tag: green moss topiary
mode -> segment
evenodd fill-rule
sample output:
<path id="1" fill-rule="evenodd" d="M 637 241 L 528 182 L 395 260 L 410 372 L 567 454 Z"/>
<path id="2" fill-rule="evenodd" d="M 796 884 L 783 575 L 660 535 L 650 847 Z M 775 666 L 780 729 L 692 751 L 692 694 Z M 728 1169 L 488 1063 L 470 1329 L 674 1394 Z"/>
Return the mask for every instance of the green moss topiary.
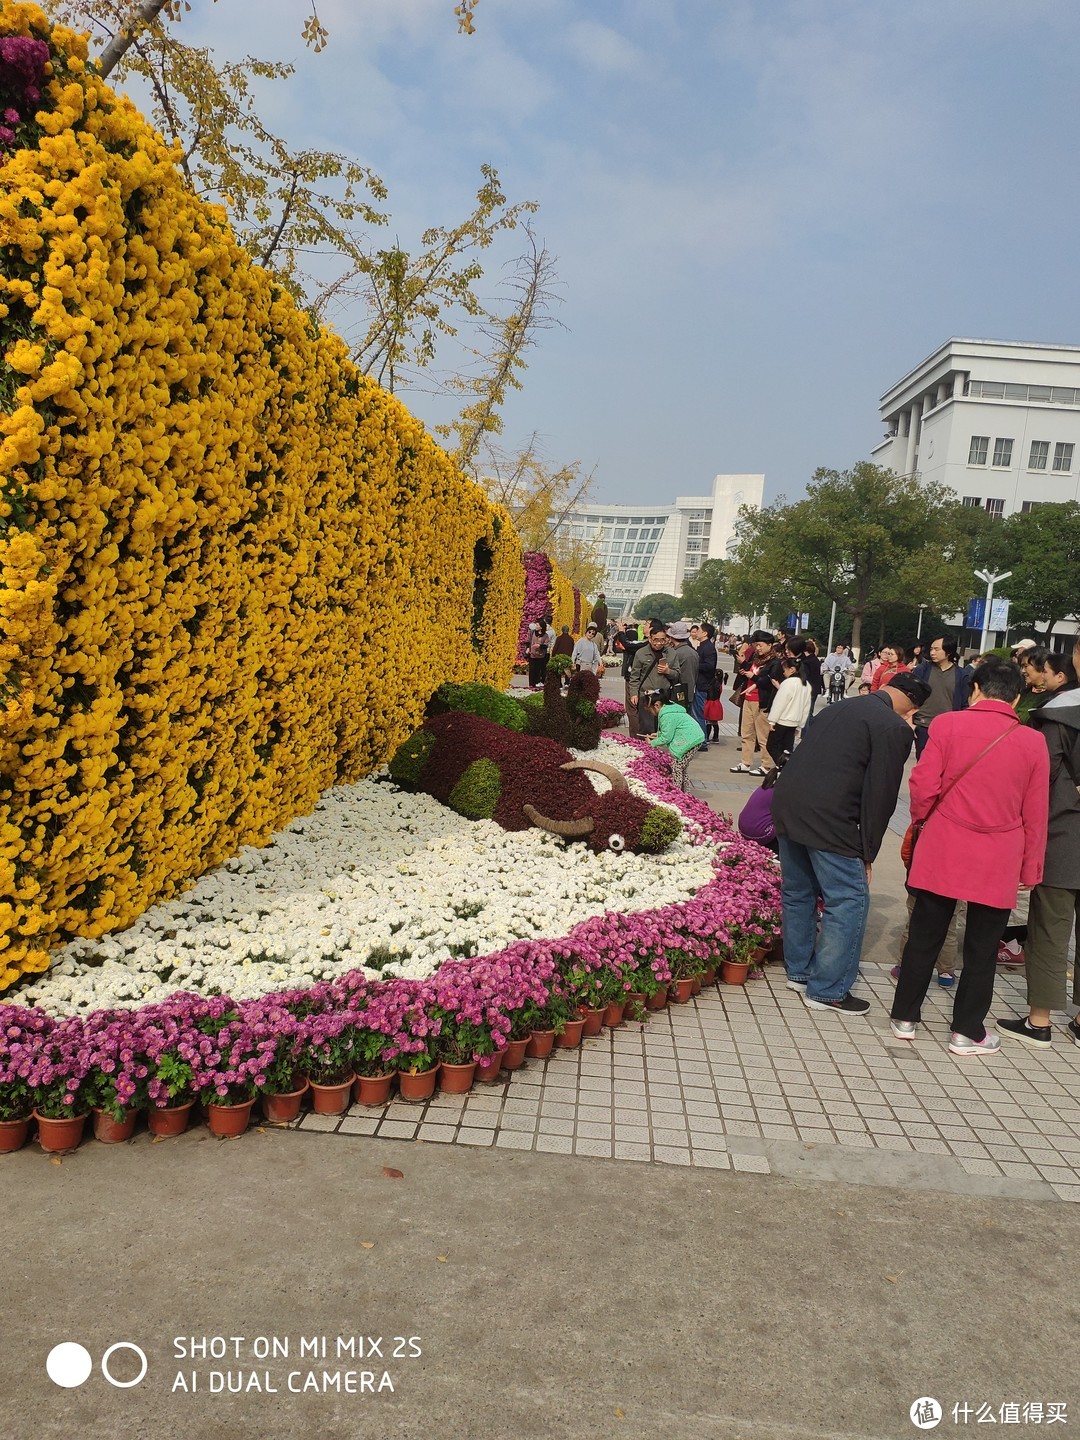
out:
<path id="1" fill-rule="evenodd" d="M 657 853 L 663 850 L 678 837 L 682 829 L 681 819 L 673 810 L 659 806 L 651 809 L 642 823 L 640 849 L 647 853 Z"/>
<path id="2" fill-rule="evenodd" d="M 446 683 L 440 686 L 433 697 L 431 708 L 435 712 L 448 710 L 461 711 L 477 715 L 520 733 L 525 730 L 526 720 L 525 713 L 517 700 L 492 687 L 474 682 L 460 684 Z"/>
<path id="3" fill-rule="evenodd" d="M 481 758 L 471 763 L 467 768 L 451 792 L 449 802 L 452 809 L 468 818 L 476 820 L 492 818 L 501 794 L 500 768 L 493 760 Z"/>
<path id="4" fill-rule="evenodd" d="M 419 785 L 421 774 L 435 742 L 435 737 L 425 730 L 419 730 L 409 737 L 399 748 L 389 763 L 389 771 L 395 782 L 407 788 L 414 788 Z"/>

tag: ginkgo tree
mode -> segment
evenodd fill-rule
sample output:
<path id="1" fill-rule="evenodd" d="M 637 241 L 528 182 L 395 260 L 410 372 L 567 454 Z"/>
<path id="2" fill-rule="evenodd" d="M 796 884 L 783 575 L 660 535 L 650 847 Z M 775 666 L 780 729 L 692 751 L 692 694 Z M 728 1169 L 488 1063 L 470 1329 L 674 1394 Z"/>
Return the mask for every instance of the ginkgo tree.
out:
<path id="1" fill-rule="evenodd" d="M 548 320 L 554 270 L 551 258 L 528 226 L 536 204 L 509 201 L 495 168 L 484 164 L 471 213 L 456 224 L 429 226 L 415 245 L 378 243 L 387 226 L 387 186 L 370 168 L 342 153 L 292 146 L 267 125 L 257 109 L 256 82 L 289 80 L 294 65 L 250 56 L 228 61 L 207 46 L 184 44 L 182 18 L 193 10 L 192 0 L 42 0 L 53 15 L 101 42 L 93 57 L 98 73 L 139 79 L 149 91 L 152 121 L 177 147 L 179 164 L 194 193 L 225 206 L 240 242 L 319 320 L 332 320 L 351 346 L 356 364 L 389 390 L 419 382 L 446 342 L 457 346 L 456 362 L 431 389 L 464 397 L 458 420 L 439 428 L 461 466 L 498 497 L 500 471 L 517 474 L 516 491 L 538 504 L 544 495 L 583 494 L 589 480 L 579 479 L 580 466 L 547 468 L 530 442 L 514 457 L 496 456 L 490 445 L 502 429 L 501 412 L 510 391 L 520 387 L 526 352 Z M 485 251 L 520 228 L 527 244 L 497 302 L 481 297 Z M 320 53 L 331 39 L 313 2 L 300 31 L 305 44 Z M 452 9 L 460 32 L 472 35 L 478 0 L 459 0 Z M 592 574 L 586 553 L 569 567 L 584 577 Z M 198 0 L 202 10 L 234 0 Z M 471 326 L 468 342 L 459 332 Z"/>

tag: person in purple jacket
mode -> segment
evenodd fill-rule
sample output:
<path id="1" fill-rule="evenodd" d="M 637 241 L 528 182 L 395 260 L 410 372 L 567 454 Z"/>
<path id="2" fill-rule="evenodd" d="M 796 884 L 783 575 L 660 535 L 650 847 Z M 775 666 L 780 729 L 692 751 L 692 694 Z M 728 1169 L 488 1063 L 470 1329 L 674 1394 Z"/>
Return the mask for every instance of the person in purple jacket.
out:
<path id="1" fill-rule="evenodd" d="M 772 815 L 773 792 L 778 777 L 787 757 L 784 753 L 759 787 L 751 794 L 738 818 L 738 829 L 743 838 L 755 841 L 778 855 L 779 845 Z"/>

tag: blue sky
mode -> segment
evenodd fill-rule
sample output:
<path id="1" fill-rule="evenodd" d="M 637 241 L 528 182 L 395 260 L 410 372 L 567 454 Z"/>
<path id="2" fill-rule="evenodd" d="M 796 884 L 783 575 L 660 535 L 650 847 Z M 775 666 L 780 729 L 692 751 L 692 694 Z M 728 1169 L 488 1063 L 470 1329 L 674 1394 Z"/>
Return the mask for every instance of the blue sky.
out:
<path id="1" fill-rule="evenodd" d="M 1080 8 L 1073 0 L 612 0 L 480 0 L 474 37 L 457 35 L 450 0 L 318 0 L 331 43 L 320 56 L 304 50 L 298 34 L 307 6 L 299 0 L 196 0 L 183 32 L 225 54 L 296 60 L 298 75 L 266 96 L 265 110 L 289 143 L 346 150 L 378 172 L 391 188 L 392 230 L 410 248 L 427 223 L 449 223 L 467 213 L 483 161 L 496 165 L 509 197 L 537 201 L 536 231 L 558 258 L 563 328 L 546 333 L 506 414 L 508 444 L 538 431 L 548 460 L 596 466 L 594 499 L 635 501 L 701 492 L 716 471 L 765 471 L 768 497 L 798 494 L 817 465 L 843 468 L 866 456 L 882 435 L 876 405 L 881 392 L 951 335 L 1080 343 L 1075 144 Z M 420 393 L 407 398 L 422 419 L 442 418 L 438 404 Z M 494 257 L 484 288 L 494 294 L 503 257 Z"/>

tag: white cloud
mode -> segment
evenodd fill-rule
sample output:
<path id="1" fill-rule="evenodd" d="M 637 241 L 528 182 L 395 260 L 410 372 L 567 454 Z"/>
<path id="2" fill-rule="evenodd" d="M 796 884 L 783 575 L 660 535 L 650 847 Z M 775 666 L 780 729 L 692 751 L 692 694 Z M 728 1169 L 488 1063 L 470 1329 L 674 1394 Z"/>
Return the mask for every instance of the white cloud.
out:
<path id="1" fill-rule="evenodd" d="M 569 26 L 565 36 L 566 49 L 583 65 L 603 73 L 630 73 L 642 68 L 644 58 L 634 45 L 623 36 L 609 27 L 593 21 L 580 21 Z"/>

